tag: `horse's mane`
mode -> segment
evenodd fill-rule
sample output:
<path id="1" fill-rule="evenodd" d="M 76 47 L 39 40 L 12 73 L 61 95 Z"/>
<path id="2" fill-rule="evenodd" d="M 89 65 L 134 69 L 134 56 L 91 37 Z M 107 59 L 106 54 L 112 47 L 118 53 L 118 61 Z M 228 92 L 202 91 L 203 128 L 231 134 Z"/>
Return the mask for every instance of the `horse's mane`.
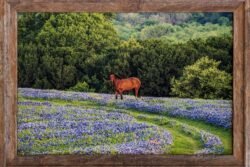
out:
<path id="1" fill-rule="evenodd" d="M 117 79 L 122 79 L 122 77 L 121 77 L 116 74 L 114 74 Z"/>
<path id="2" fill-rule="evenodd" d="M 116 79 L 124 79 L 129 78 L 125 75 L 119 75 L 114 73 L 110 73 L 114 75 Z"/>

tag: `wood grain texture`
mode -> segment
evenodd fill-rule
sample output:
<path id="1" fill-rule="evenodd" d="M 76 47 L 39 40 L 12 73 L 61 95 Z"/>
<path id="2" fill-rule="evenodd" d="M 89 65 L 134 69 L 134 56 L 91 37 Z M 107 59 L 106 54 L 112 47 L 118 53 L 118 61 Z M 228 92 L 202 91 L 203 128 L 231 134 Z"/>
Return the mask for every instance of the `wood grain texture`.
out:
<path id="1" fill-rule="evenodd" d="M 245 8 L 242 0 L 155 0 L 68 0 L 6 0 L 11 5 L 6 7 L 4 12 L 5 20 L 5 39 L 4 41 L 6 49 L 4 53 L 4 61 L 0 59 L 0 64 L 4 62 L 4 85 L 6 85 L 4 92 L 4 105 L 6 130 L 5 134 L 6 140 L 6 152 L 7 166 L 84 166 L 161 166 L 227 166 L 238 167 L 243 166 L 244 146 L 243 137 L 244 133 L 243 124 L 243 107 L 249 111 L 249 101 L 247 104 L 246 95 L 249 96 L 249 92 L 244 94 L 244 78 L 243 74 L 248 75 L 248 83 L 250 77 L 244 69 L 244 14 Z M 138 12 L 142 11 L 175 12 L 185 11 L 189 12 L 194 11 L 234 11 L 234 97 L 234 114 L 233 129 L 234 139 L 233 146 L 234 148 L 233 155 L 223 156 L 187 156 L 181 155 L 177 156 L 165 155 L 120 155 L 110 156 L 106 155 L 92 156 L 79 156 L 74 155 L 56 156 L 51 155 L 39 156 L 16 156 L 17 136 L 16 118 L 17 106 L 17 27 L 16 12 L 24 11 L 35 12 L 41 11 L 46 12 L 71 12 L 90 11 L 103 12 L 107 11 L 114 12 Z M 245 64 L 249 63 L 249 59 L 245 58 Z M 245 86 L 246 84 L 246 77 L 245 78 Z M 249 91 L 249 84 L 247 89 Z M 1 73 L 0 80 L 1 82 Z M 1 96 L 1 88 L 0 93 Z"/>
<path id="2" fill-rule="evenodd" d="M 4 69 L 4 83 L 5 87 L 4 98 L 5 122 L 5 135 L 6 161 L 9 161 L 14 159 L 16 155 L 16 150 L 17 144 L 16 146 L 17 139 L 16 122 L 17 100 L 17 34 L 16 29 L 17 31 L 16 11 L 11 9 L 11 5 L 7 5 L 5 9 L 5 15 L 6 19 L 5 28 L 5 46 Z"/>
<path id="3" fill-rule="evenodd" d="M 69 155 L 61 156 L 57 156 L 50 155 L 46 156 L 36 156 L 18 157 L 13 161 L 8 163 L 9 166 L 14 166 L 21 165 L 26 166 L 30 165 L 37 166 L 47 165 L 47 166 L 51 165 L 60 166 L 80 165 L 85 166 L 100 166 L 104 165 L 109 166 L 191 166 L 222 166 L 224 165 L 229 167 L 230 166 L 234 167 L 239 166 L 243 166 L 243 164 L 232 156 L 217 156 L 213 155 L 205 156 L 190 156 L 180 155 L 176 156 L 172 155 L 122 155 L 109 156 L 107 155 L 91 156 Z"/>
<path id="4" fill-rule="evenodd" d="M 245 74 L 245 104 L 244 108 L 245 112 L 245 166 L 250 166 L 250 0 L 246 0 L 245 7 L 245 71 L 244 76 Z"/>
<path id="5" fill-rule="evenodd" d="M 4 116 L 4 85 L 3 68 L 4 50 L 4 6 L 5 2 L 4 0 L 0 0 L 0 167 L 5 167 L 6 162 L 5 161 L 5 128 L 4 123 L 5 125 Z"/>
<path id="6" fill-rule="evenodd" d="M 244 5 L 242 5 L 234 11 L 234 42 L 233 73 L 233 134 L 234 138 L 233 143 L 233 153 L 236 158 L 242 161 L 243 161 L 244 153 L 244 121 L 244 66 L 244 29 Z"/>
<path id="7" fill-rule="evenodd" d="M 210 166 L 203 166 L 205 165 L 201 166 L 194 166 L 190 165 L 187 167 L 212 167 Z M 45 167 L 66 167 L 64 166 L 42 166 Z M 73 165 L 70 167 L 82 167 L 82 165 Z M 91 165 L 89 166 L 89 165 L 87 167 L 99 167 L 101 166 Z M 26 167 L 28 166 L 7 166 L 10 167 Z M 100 165 L 103 167 L 112 167 L 109 165 Z M 224 166 L 216 165 L 215 167 L 226 167 Z M 127 167 L 129 166 L 122 165 L 120 166 L 118 167 Z M 171 166 L 174 167 L 186 167 L 184 166 Z M 28 167 L 36 167 L 38 166 L 34 166 L 30 165 Z M 139 166 L 134 166 L 135 165 L 131 166 L 128 167 L 137 167 Z M 152 166 L 142 166 L 145 167 L 154 167 Z M 233 166 L 236 167 L 243 167 L 241 166 Z"/>
<path id="8" fill-rule="evenodd" d="M 36 11 L 45 12 L 80 12 L 85 11 L 108 12 L 141 12 L 145 11 L 150 12 L 193 12 L 204 11 L 208 12 L 209 11 L 213 12 L 226 11 L 232 11 L 245 0 L 6 0 L 14 6 L 17 11 L 23 11 L 32 12 Z"/>

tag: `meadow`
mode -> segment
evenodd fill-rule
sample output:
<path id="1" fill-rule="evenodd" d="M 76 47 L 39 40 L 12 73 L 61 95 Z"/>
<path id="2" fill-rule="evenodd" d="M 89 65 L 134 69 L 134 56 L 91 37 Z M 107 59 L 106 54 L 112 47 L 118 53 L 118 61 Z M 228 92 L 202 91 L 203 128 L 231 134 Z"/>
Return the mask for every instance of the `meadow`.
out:
<path id="1" fill-rule="evenodd" d="M 153 97 L 143 96 L 137 99 L 133 96 L 125 95 L 123 100 L 116 100 L 114 94 L 94 93 L 87 93 L 69 91 L 49 90 L 26 88 L 18 88 L 18 111 L 17 115 L 18 129 L 18 155 L 59 154 L 232 154 L 232 100 L 211 100 L 179 98 Z"/>

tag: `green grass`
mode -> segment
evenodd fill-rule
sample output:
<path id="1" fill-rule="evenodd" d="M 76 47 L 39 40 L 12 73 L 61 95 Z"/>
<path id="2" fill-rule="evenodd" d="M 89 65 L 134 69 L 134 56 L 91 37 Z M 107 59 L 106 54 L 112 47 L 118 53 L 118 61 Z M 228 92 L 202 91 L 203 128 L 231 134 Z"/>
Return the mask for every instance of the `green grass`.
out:
<path id="1" fill-rule="evenodd" d="M 121 109 L 119 110 L 136 118 L 140 122 L 145 122 L 159 126 L 166 129 L 171 132 L 174 139 L 174 142 L 170 149 L 166 149 L 166 153 L 175 154 L 193 154 L 197 151 L 202 149 L 202 144 L 196 132 L 187 132 L 183 131 L 182 124 L 186 124 L 195 129 L 199 130 L 203 130 L 219 136 L 222 141 L 224 146 L 224 150 L 223 154 L 232 154 L 232 135 L 231 131 L 223 128 L 218 127 L 199 121 L 191 120 L 183 118 L 175 118 L 164 115 L 155 114 L 139 111 L 131 109 Z M 109 111 L 115 107 L 111 105 L 106 106 L 102 106 L 94 102 L 90 101 L 76 101 L 66 100 L 68 101 L 57 99 L 50 99 L 49 101 L 55 105 L 70 105 L 78 107 L 91 108 L 101 108 Z M 110 138 L 110 143 L 114 142 L 123 136 L 117 136 L 113 138 Z M 33 99 L 29 98 L 29 100 L 40 102 L 47 101 L 42 99 Z M 22 97 L 19 97 L 19 101 L 25 101 L 26 99 Z M 62 149 L 65 150 L 67 149 L 66 146 L 62 145 Z"/>
<path id="2" fill-rule="evenodd" d="M 224 147 L 224 154 L 232 154 L 232 134 L 231 130 L 214 126 L 203 122 L 201 121 L 192 120 L 184 118 L 170 117 L 166 115 L 160 115 L 160 116 L 156 114 L 148 113 L 143 112 L 134 110 L 129 110 L 130 115 L 136 116 L 140 115 L 144 115 L 150 118 L 145 119 L 141 120 L 143 121 L 150 122 L 158 125 L 159 126 L 167 128 L 172 133 L 175 138 L 174 145 L 175 147 L 175 144 L 178 145 L 182 143 L 181 141 L 185 140 L 191 144 L 195 142 L 191 142 L 192 139 L 187 140 L 187 139 L 181 136 L 187 136 L 185 135 L 181 135 L 181 131 L 179 136 L 175 136 L 177 134 L 175 133 L 177 128 L 174 125 L 172 128 L 168 126 L 169 127 L 162 125 L 161 126 L 159 121 L 152 119 L 155 118 L 163 118 L 176 122 L 187 124 L 198 129 L 204 130 L 213 134 L 217 135 L 222 140 Z M 170 153 L 180 154 L 188 152 L 190 152 L 190 148 L 199 146 L 197 143 L 196 144 L 188 146 L 187 150 L 183 147 L 180 148 L 176 146 L 176 147 L 171 148 L 173 152 Z M 178 140 L 179 142 L 176 141 Z M 182 149 L 184 150 L 179 150 Z"/>

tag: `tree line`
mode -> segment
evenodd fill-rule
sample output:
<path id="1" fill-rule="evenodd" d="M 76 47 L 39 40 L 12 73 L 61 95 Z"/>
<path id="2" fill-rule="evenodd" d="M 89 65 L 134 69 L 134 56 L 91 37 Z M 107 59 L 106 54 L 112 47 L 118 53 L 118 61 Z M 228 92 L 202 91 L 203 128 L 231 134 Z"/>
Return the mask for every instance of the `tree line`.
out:
<path id="1" fill-rule="evenodd" d="M 114 24 L 115 14 L 85 13 L 23 13 L 19 15 L 18 24 L 18 83 L 19 87 L 29 87 L 45 89 L 73 90 L 78 91 L 113 92 L 112 86 L 109 80 L 109 75 L 112 73 L 122 78 L 133 76 L 140 77 L 142 84 L 140 94 L 150 96 L 170 96 L 204 98 L 222 98 L 226 99 L 231 98 L 232 52 L 232 35 L 228 33 L 204 38 L 189 39 L 184 42 L 173 42 L 160 38 L 150 37 L 141 39 L 132 37 L 126 40 L 122 39 L 119 35 Z M 219 77 L 209 85 L 201 86 L 202 77 L 194 77 L 192 81 L 188 74 L 193 74 L 189 67 L 193 65 L 198 71 L 198 75 L 202 73 L 207 77 Z M 195 94 L 184 94 L 188 90 L 181 88 L 191 86 L 191 88 L 199 87 L 199 92 Z M 199 61 L 204 61 L 207 67 L 199 67 Z M 206 61 L 203 57 L 207 57 Z"/>

